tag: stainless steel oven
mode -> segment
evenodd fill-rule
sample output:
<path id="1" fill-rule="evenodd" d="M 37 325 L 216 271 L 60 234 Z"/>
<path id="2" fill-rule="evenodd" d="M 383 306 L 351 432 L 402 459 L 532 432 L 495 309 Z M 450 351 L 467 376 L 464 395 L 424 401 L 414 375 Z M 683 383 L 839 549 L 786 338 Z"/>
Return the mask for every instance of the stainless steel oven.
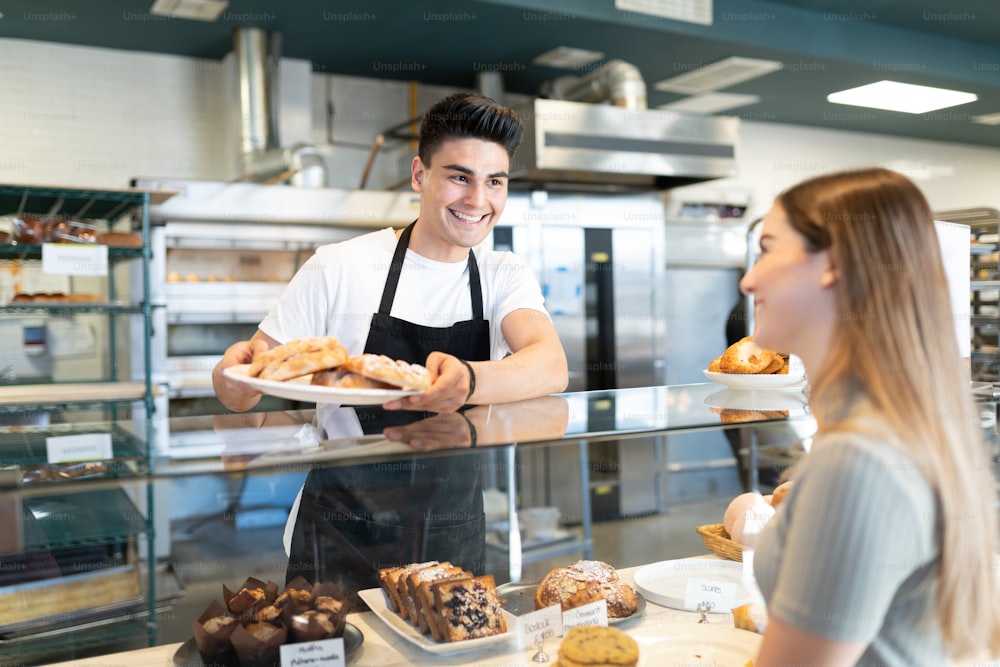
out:
<path id="1" fill-rule="evenodd" d="M 222 409 L 211 388 L 211 371 L 227 347 L 236 341 L 249 338 L 298 268 L 309 258 L 317 247 L 383 227 L 405 225 L 417 216 L 419 199 L 413 194 L 322 189 L 308 189 L 240 183 L 156 180 L 136 182 L 141 187 L 155 187 L 179 191 L 167 204 L 152 207 L 150 298 L 154 306 L 151 345 L 153 381 L 162 388 L 164 408 L 170 416 L 216 414 Z M 286 409 L 298 406 L 267 396 L 258 409 Z"/>

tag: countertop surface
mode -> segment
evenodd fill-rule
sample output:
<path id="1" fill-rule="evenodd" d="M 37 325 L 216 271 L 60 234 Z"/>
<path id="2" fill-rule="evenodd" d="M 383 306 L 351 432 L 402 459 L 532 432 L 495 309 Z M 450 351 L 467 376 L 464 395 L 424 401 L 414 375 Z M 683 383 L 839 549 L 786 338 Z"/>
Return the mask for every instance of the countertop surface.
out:
<path id="1" fill-rule="evenodd" d="M 443 655 L 429 652 L 400 639 L 398 634 L 372 612 L 350 614 L 347 620 L 362 631 L 364 640 L 360 650 L 348 663 L 351 667 L 387 667 L 401 665 L 501 666 L 506 667 L 539 665 L 532 661 L 536 649 L 520 649 L 512 633 L 510 640 L 485 647 Z M 182 645 L 178 643 L 59 664 L 65 667 L 111 667 L 119 665 L 131 667 L 159 667 L 174 666 L 173 656 Z M 621 625 L 621 629 L 629 633 L 655 637 L 659 628 L 665 632 L 679 624 L 699 625 L 700 613 L 677 610 L 647 601 L 645 613 L 641 617 Z M 709 624 L 728 629 L 733 628 L 732 616 L 728 613 L 708 614 Z M 549 663 L 556 664 L 559 637 L 547 640 L 543 648 L 550 658 Z M 634 575 L 642 566 L 618 570 L 623 581 L 634 585 Z M 748 637 L 740 637 L 743 643 L 752 645 L 758 640 L 750 632 Z M 714 556 L 705 556 L 700 558 L 728 563 Z M 746 633 L 733 629 L 734 633 Z"/>

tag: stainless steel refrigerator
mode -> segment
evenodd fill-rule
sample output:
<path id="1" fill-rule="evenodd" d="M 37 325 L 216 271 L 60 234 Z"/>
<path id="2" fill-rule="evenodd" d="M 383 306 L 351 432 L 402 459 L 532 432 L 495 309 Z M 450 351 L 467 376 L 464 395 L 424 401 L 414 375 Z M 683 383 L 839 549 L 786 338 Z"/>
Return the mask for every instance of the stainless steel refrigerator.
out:
<path id="1" fill-rule="evenodd" d="M 726 347 L 725 328 L 729 312 L 739 297 L 737 285 L 745 259 L 745 227 L 735 220 L 716 224 L 700 220 L 668 219 L 662 197 L 656 193 L 621 195 L 534 193 L 513 193 L 492 241 L 495 248 L 512 250 L 529 263 L 541 282 L 547 307 L 566 350 L 570 372 L 569 390 L 576 391 L 704 382 L 703 368 Z M 577 448 L 521 452 L 519 488 L 522 505 L 554 505 L 560 508 L 564 522 L 578 521 L 585 494 L 596 519 L 663 512 L 672 503 L 715 493 L 739 493 L 738 478 L 726 438 L 719 434 L 697 434 L 684 438 L 648 437 L 648 446 L 619 446 L 618 442 L 591 443 L 585 458 Z M 581 412 L 591 428 L 613 428 L 639 406 L 617 406 L 595 396 Z M 589 483 L 588 494 L 583 493 L 582 484 Z"/>

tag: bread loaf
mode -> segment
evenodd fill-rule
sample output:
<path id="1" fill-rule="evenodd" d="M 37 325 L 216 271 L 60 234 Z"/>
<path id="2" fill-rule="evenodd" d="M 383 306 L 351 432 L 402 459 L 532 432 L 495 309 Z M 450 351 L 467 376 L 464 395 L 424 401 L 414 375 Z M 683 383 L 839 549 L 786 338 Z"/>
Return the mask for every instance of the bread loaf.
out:
<path id="1" fill-rule="evenodd" d="M 638 601 L 634 590 L 628 585 L 620 580 L 616 570 L 610 565 L 601 561 L 581 560 L 571 566 L 553 569 L 543 578 L 535 592 L 535 608 L 540 609 L 557 604 L 565 611 L 603 599 L 607 602 L 608 617 L 617 618 L 629 617 L 637 609 Z"/>

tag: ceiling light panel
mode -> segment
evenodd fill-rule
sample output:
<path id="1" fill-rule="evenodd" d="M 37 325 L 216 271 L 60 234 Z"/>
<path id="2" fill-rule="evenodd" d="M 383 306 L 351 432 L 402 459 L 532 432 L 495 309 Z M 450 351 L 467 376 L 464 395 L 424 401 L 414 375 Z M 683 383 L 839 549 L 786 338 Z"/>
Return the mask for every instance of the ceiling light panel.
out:
<path id="1" fill-rule="evenodd" d="M 970 119 L 975 123 L 987 125 L 1000 125 L 1000 112 L 974 116 Z"/>
<path id="2" fill-rule="evenodd" d="M 685 94 L 698 94 L 722 89 L 782 69 L 783 64 L 778 61 L 738 57 L 734 56 L 659 82 L 654 84 L 654 89 Z"/>
<path id="3" fill-rule="evenodd" d="M 576 69 L 597 62 L 605 57 L 605 53 L 564 46 L 560 46 L 537 56 L 532 60 L 534 64 L 567 69 Z"/>
<path id="4" fill-rule="evenodd" d="M 760 96 L 730 93 L 706 93 L 681 99 L 659 107 L 661 109 L 680 112 L 698 114 L 711 114 L 760 102 Z"/>
<path id="5" fill-rule="evenodd" d="M 928 112 L 972 102 L 978 99 L 974 93 L 909 84 L 886 80 L 834 93 L 827 96 L 827 100 L 833 103 L 911 113 L 915 114 Z"/>
<path id="6" fill-rule="evenodd" d="M 170 17 L 212 22 L 216 20 L 228 6 L 228 0 L 155 0 L 150 10 L 151 14 Z"/>
<path id="7" fill-rule="evenodd" d="M 713 18 L 713 0 L 615 0 L 615 8 L 619 10 L 646 14 L 674 20 L 706 25 L 711 25 Z"/>

